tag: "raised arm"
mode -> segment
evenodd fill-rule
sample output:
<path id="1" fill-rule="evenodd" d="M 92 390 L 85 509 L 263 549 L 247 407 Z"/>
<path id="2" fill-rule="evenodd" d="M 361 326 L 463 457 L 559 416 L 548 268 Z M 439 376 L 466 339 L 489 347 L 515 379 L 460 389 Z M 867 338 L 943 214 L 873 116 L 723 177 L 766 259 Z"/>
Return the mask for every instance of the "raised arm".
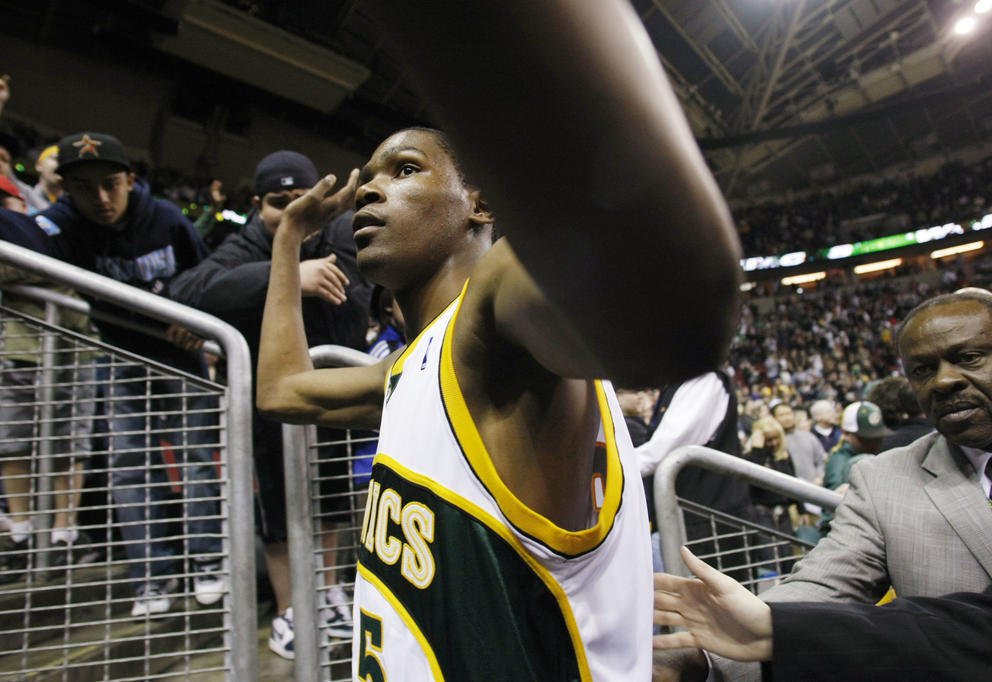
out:
<path id="1" fill-rule="evenodd" d="M 357 184 L 357 171 L 353 171 L 346 186 L 332 193 L 336 180 L 333 175 L 325 177 L 308 193 L 295 201 L 287 208 L 274 238 L 269 283 L 262 322 L 259 352 L 257 404 L 261 413 L 278 420 L 301 423 L 318 423 L 342 427 L 379 426 L 385 376 L 391 357 L 376 365 L 368 367 L 315 370 L 310 359 L 302 315 L 300 271 L 300 247 L 305 237 L 325 225 L 329 219 L 351 204 Z"/>
<path id="2" fill-rule="evenodd" d="M 629 5 L 619 0 L 479 3 L 445 0 L 428 5 L 376 2 L 380 18 L 441 124 L 451 135 L 473 181 L 484 189 L 501 229 L 537 285 L 599 361 L 605 374 L 629 385 L 655 385 L 700 374 L 720 363 L 734 326 L 737 298 L 739 248 L 727 209 L 697 147 L 650 42 Z"/>

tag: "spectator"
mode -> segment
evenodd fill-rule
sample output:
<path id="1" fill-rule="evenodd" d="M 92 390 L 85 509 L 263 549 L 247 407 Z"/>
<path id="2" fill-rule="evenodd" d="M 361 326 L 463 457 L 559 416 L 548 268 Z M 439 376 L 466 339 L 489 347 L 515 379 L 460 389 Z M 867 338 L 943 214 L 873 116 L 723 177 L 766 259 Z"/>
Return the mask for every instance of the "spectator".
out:
<path id="1" fill-rule="evenodd" d="M 230 235 L 206 260 L 176 276 L 170 284 L 170 294 L 179 301 L 218 316 L 236 326 L 248 342 L 253 364 L 257 363 L 259 334 L 271 264 L 273 238 L 286 205 L 315 185 L 320 177 L 311 160 L 298 152 L 283 150 L 266 155 L 254 169 L 254 207 L 243 230 Z M 358 271 L 349 211 L 336 218 L 302 246 L 299 273 L 302 285 L 304 326 L 309 347 L 332 344 L 362 349 L 368 317 L 371 286 Z M 254 462 L 258 484 L 257 506 L 259 531 L 263 542 L 265 562 L 278 606 L 268 646 L 283 658 L 295 657 L 291 601 L 290 562 L 287 545 L 286 508 L 281 424 L 259 416 L 256 409 L 253 415 Z M 336 582 L 336 551 L 327 555 L 327 576 L 333 586 L 325 592 L 327 627 L 333 637 L 351 637 L 351 619 L 347 597 Z M 339 460 L 333 470 L 328 469 L 321 478 L 333 482 L 323 484 L 322 495 L 340 509 L 347 508 L 347 478 Z M 330 432 L 322 430 L 320 441 L 334 439 Z M 336 537 L 328 545 L 337 547 Z"/>
<path id="2" fill-rule="evenodd" d="M 772 417 L 764 417 L 753 424 L 751 437 L 743 456 L 750 461 L 791 476 L 795 476 L 795 469 L 785 443 L 785 433 L 780 423 Z M 759 524 L 777 531 L 785 536 L 795 536 L 792 515 L 799 516 L 795 501 L 781 494 L 756 486 L 751 486 L 750 490 L 754 511 L 755 521 Z M 775 551 L 769 553 L 768 560 L 777 559 L 782 562 L 778 567 L 778 572 L 782 574 L 787 573 L 793 562 L 792 553 L 777 542 Z"/>
<path id="3" fill-rule="evenodd" d="M 367 353 L 375 358 L 383 359 L 406 343 L 405 334 L 405 323 L 400 309 L 390 291 L 380 286 L 376 286 L 373 291 L 371 302 L 371 308 L 374 318 L 374 324 L 370 331 L 373 335 L 368 344 Z"/>
<path id="4" fill-rule="evenodd" d="M 38 409 L 45 404 L 41 379 L 42 335 L 37 327 L 12 317 L 5 321 L 3 331 L 2 381 L 0 385 L 0 472 L 9 513 L 8 522 L 12 546 L 8 548 L 0 579 L 3 583 L 20 579 L 29 568 L 28 557 L 32 555 L 30 541 L 33 527 L 31 514 L 33 457 L 42 415 Z M 90 362 L 96 353 L 57 347 L 50 380 L 53 389 L 50 415 L 50 454 L 52 461 L 53 514 L 49 546 L 55 550 L 51 565 L 61 567 L 72 563 L 74 546 L 81 537 L 76 522 L 93 417 L 95 371 Z M 19 190 L 8 177 L 0 175 L 0 199 L 3 209 L 27 215 L 27 207 Z M 44 305 L 4 291 L 3 302 L 6 307 L 36 319 L 45 319 Z M 58 321 L 61 326 L 84 335 L 92 335 L 88 317 L 64 309 Z M 48 286 L 46 282 L 9 266 L 0 266 L 0 282 Z M 74 295 L 69 289 L 50 287 L 63 294 Z"/>
<path id="5" fill-rule="evenodd" d="M 21 153 L 22 145 L 19 139 L 9 127 L 0 122 L 0 175 L 7 177 L 17 189 L 22 200 L 31 208 L 27 198 L 32 188 L 19 179 L 14 171 L 13 160 Z"/>
<path id="6" fill-rule="evenodd" d="M 899 419 L 894 426 L 888 425 L 895 431 L 883 439 L 881 451 L 887 450 L 908 445 L 918 438 L 933 432 L 933 427 L 923 415 L 915 394 L 908 380 L 903 377 L 892 377 L 898 380 L 896 384 L 897 388 L 895 399 L 898 405 Z M 874 392 L 867 397 L 874 398 Z M 885 400 L 891 399 L 886 395 Z M 888 380 L 882 380 L 881 384 Z"/>
<path id="7" fill-rule="evenodd" d="M 819 440 L 808 431 L 803 431 L 796 428 L 795 414 L 793 409 L 788 403 L 782 402 L 772 407 L 772 416 L 781 426 L 785 434 L 785 446 L 792 461 L 796 476 L 802 479 L 818 485 L 822 482 L 825 468 L 826 454 Z"/>
<path id="8" fill-rule="evenodd" d="M 217 442 L 215 400 L 189 386 L 183 399 L 178 379 L 152 378 L 151 369 L 124 362 L 111 368 L 113 413 L 108 417 L 111 446 L 111 487 L 136 597 L 130 614 L 139 618 L 169 611 L 179 585 L 175 575 L 186 572 L 168 538 L 165 500 L 166 478 L 158 443 L 148 442 L 156 413 L 166 414 L 166 428 L 182 433 L 186 449 L 174 448 L 177 457 L 186 456 L 186 466 L 181 467 L 188 517 L 188 544 L 182 555 L 192 557 L 193 592 L 201 605 L 215 604 L 224 594 L 219 562 L 221 549 L 217 475 L 213 455 Z M 65 196 L 32 219 L 8 213 L 0 217 L 0 237 L 49 254 L 73 264 L 154 293 L 164 292 L 171 277 L 201 260 L 206 251 L 189 222 L 173 204 L 151 198 L 146 182 L 135 177 L 120 141 L 108 134 L 86 132 L 67 136 L 58 143 L 59 173 L 64 178 Z M 153 338 L 127 327 L 104 322 L 100 327 L 102 337 L 110 344 L 199 377 L 206 374 L 196 339 L 180 327 L 159 325 L 170 341 Z M 90 305 L 128 319 L 135 315 L 95 299 Z M 157 324 L 142 318 L 144 324 Z"/>
<path id="9" fill-rule="evenodd" d="M 885 426 L 881 408 L 869 401 L 858 401 L 847 406 L 843 412 L 841 426 L 843 434 L 841 441 L 831 453 L 827 463 L 823 485 L 841 494 L 845 494 L 849 486 L 851 467 L 860 460 L 874 455 L 881 451 L 882 439 L 893 432 Z M 820 526 L 823 535 L 829 532 L 833 514 L 828 510 L 821 515 Z"/>
<path id="10" fill-rule="evenodd" d="M 737 403 L 728 375 L 718 370 L 662 389 L 654 410 L 661 416 L 649 440 L 636 448 L 641 474 L 645 481 L 651 519 L 655 517 L 653 505 L 654 473 L 664 457 L 677 448 L 688 445 L 701 445 L 740 457 L 740 444 L 737 434 Z M 687 467 L 680 472 L 676 480 L 676 491 L 679 497 L 733 516 L 751 518 L 751 501 L 747 485 L 741 480 L 699 467 Z M 707 555 L 722 554 L 731 563 L 740 562 L 734 551 L 744 548 L 741 536 L 730 531 L 729 527 L 717 524 L 717 533 L 725 533 L 725 537 L 695 544 L 697 551 Z M 713 537 L 714 529 L 709 518 L 694 514 L 685 514 L 686 537 L 691 542 Z M 656 571 L 662 569 L 659 539 L 656 532 L 653 538 Z"/>
<path id="11" fill-rule="evenodd" d="M 47 147 L 39 154 L 35 167 L 39 177 L 38 183 L 29 191 L 27 199 L 30 206 L 34 212 L 42 211 L 52 205 L 63 194 L 62 179 L 57 173 L 58 163 L 58 148 L 55 144 Z"/>

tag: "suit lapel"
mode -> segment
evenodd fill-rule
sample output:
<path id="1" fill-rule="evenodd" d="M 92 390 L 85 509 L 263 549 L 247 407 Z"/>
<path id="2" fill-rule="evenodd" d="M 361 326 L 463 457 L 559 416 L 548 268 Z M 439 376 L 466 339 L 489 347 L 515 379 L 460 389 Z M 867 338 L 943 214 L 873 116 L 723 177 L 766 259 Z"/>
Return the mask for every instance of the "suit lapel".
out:
<path id="1" fill-rule="evenodd" d="M 936 477 L 925 485 L 925 492 L 934 505 L 945 518 L 991 578 L 992 576 L 992 510 L 978 483 L 977 474 L 967 457 L 956 446 L 950 445 L 944 436 L 936 438 L 921 467 Z"/>

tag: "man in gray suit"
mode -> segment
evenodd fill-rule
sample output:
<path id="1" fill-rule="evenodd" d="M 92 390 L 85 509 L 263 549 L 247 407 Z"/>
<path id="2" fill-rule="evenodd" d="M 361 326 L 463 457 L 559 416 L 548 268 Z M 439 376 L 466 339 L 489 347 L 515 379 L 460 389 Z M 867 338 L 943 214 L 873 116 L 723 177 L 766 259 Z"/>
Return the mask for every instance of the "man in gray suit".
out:
<path id="1" fill-rule="evenodd" d="M 934 597 L 956 592 L 982 592 L 992 584 L 992 508 L 989 501 L 989 475 L 992 444 L 992 293 L 971 288 L 927 300 L 908 314 L 897 331 L 897 342 L 904 370 L 929 421 L 934 424 L 938 432 L 857 464 L 852 470 L 849 490 L 836 513 L 830 534 L 813 549 L 781 584 L 761 595 L 767 601 L 816 601 L 877 602 L 891 585 L 899 596 Z M 731 680 L 760 679 L 760 670 L 756 664 L 736 663 L 714 657 L 716 678 Z"/>

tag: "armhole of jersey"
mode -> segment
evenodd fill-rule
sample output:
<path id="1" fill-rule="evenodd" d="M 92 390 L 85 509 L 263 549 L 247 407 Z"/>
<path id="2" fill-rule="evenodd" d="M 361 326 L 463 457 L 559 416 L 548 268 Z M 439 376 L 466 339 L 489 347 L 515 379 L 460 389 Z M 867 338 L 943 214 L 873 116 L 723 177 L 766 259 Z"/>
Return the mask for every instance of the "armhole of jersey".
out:
<path id="1" fill-rule="evenodd" d="M 450 425 L 462 452 L 474 474 L 494 499 L 508 521 L 521 533 L 542 544 L 555 553 L 566 557 L 580 555 L 593 550 L 603 542 L 612 528 L 621 504 L 624 476 L 616 443 L 613 419 L 602 382 L 594 381 L 600 415 L 601 427 L 606 453 L 606 475 L 604 499 L 595 525 L 579 531 L 570 531 L 562 528 L 521 502 L 503 482 L 496 471 L 488 452 L 469 412 L 454 371 L 452 351 L 453 332 L 458 314 L 457 307 L 444 335 L 439 368 L 442 399 Z M 465 289 L 455 303 L 460 305 Z"/>

